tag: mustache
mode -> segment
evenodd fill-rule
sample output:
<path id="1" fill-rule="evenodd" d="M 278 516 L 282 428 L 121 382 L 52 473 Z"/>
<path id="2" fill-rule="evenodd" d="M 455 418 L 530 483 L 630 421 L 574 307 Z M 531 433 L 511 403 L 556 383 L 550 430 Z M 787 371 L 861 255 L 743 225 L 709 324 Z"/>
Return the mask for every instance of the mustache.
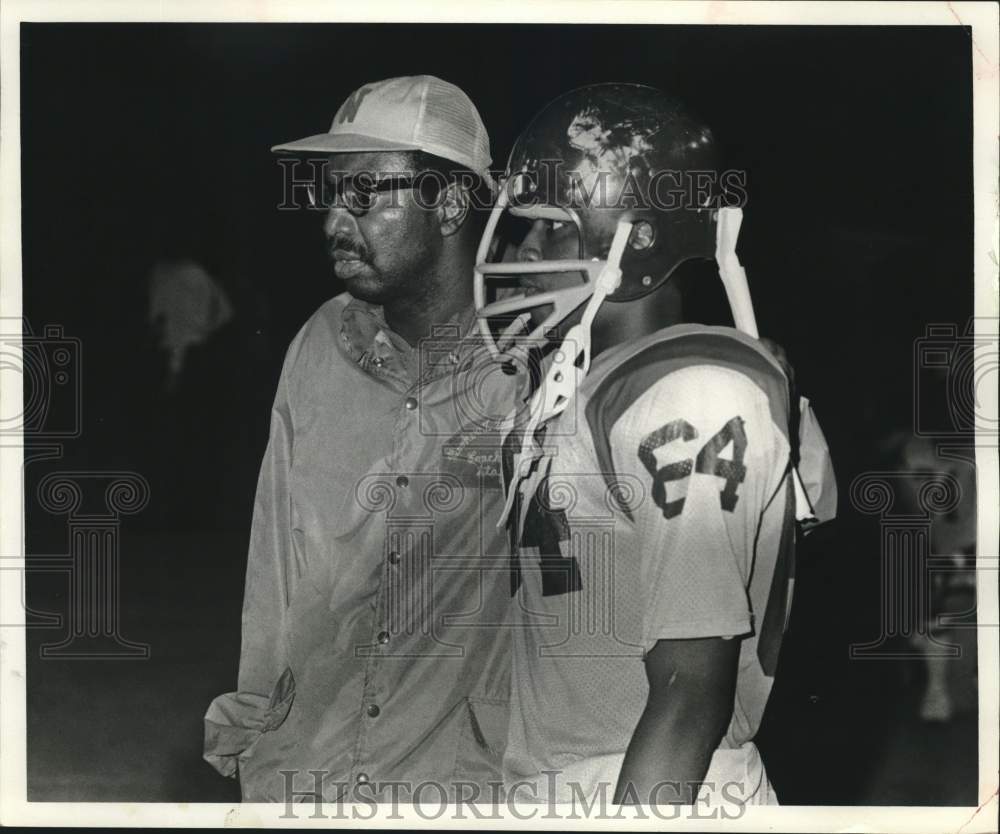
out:
<path id="1" fill-rule="evenodd" d="M 328 256 L 332 259 L 335 251 L 347 252 L 357 257 L 361 260 L 371 264 L 371 255 L 364 243 L 356 240 L 345 235 L 339 233 L 328 239 L 327 248 Z"/>

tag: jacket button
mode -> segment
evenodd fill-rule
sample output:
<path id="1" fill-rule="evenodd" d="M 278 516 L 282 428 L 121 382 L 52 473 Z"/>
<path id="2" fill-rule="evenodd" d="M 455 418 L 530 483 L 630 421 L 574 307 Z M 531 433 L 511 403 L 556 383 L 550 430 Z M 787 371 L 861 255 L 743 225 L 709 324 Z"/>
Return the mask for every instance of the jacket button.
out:
<path id="1" fill-rule="evenodd" d="M 404 405 L 407 410 L 412 411 L 416 409 L 418 404 L 416 399 L 412 397 L 409 397 L 405 399 Z"/>
<path id="2" fill-rule="evenodd" d="M 364 784 L 369 783 L 370 779 L 367 773 L 361 772 L 357 774 L 356 780 L 358 784 Z"/>
<path id="3" fill-rule="evenodd" d="M 370 717 L 375 718 L 379 716 L 380 712 L 380 708 L 374 704 L 370 704 L 367 709 L 367 713 Z"/>

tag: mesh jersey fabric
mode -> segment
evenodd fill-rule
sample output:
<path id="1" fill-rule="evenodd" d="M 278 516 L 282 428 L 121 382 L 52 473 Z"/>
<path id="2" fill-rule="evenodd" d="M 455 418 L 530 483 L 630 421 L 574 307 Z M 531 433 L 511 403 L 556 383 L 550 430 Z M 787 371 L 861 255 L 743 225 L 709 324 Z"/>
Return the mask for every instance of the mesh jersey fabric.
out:
<path id="1" fill-rule="evenodd" d="M 520 484 L 514 534 L 516 543 L 512 715 L 504 768 L 507 784 L 531 785 L 530 796 L 568 802 L 575 790 L 589 797 L 602 788 L 611 796 L 629 740 L 649 695 L 642 657 L 658 640 L 722 636 L 742 640 L 734 713 L 721 747 L 734 750 L 753 739 L 769 695 L 788 603 L 794 543 L 794 504 L 790 481 L 789 394 L 784 372 L 756 342 L 732 329 L 682 326 L 667 329 L 599 356 L 569 409 L 545 427 L 533 473 Z"/>

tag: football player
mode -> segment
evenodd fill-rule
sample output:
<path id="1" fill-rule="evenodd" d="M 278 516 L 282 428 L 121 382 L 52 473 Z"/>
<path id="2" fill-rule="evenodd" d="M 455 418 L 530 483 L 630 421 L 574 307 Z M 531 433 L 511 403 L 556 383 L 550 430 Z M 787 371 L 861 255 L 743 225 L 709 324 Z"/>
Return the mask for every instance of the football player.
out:
<path id="1" fill-rule="evenodd" d="M 534 356 L 535 347 L 551 349 L 526 422 L 512 427 L 506 442 L 507 505 L 504 519 L 512 536 L 515 609 L 512 715 L 504 768 L 509 787 L 523 800 L 594 800 L 602 790 L 616 802 L 772 803 L 776 799 L 753 741 L 772 685 L 790 599 L 797 520 L 831 519 L 837 498 L 825 444 L 805 400 L 794 395 L 782 366 L 758 340 L 744 274 L 735 253 L 741 210 L 728 204 L 712 131 L 677 101 L 652 87 L 600 83 L 567 93 L 547 105 L 521 134 L 509 158 L 505 182 L 483 238 L 475 272 L 475 292 L 482 333 L 499 358 Z M 679 324 L 683 299 L 669 279 L 686 260 L 715 258 L 739 328 Z M 511 217 L 529 225 L 513 259 L 488 260 Z"/>

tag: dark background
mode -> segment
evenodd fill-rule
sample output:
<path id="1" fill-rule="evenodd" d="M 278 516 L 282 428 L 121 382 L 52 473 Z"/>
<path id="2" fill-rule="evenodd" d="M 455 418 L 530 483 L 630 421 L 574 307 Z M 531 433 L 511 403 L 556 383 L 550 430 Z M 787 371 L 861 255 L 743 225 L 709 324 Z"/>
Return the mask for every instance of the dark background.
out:
<path id="1" fill-rule="evenodd" d="M 228 801 L 239 793 L 200 760 L 201 716 L 211 697 L 235 686 L 245 551 L 256 471 L 266 440 L 269 405 L 285 346 L 311 312 L 340 289 L 325 260 L 319 214 L 277 211 L 283 179 L 269 146 L 324 130 L 346 95 L 365 82 L 398 75 L 433 73 L 461 86 L 478 106 L 491 135 L 495 164 L 500 168 L 521 125 L 553 96 L 579 85 L 610 80 L 650 83 L 691 102 L 724 142 L 730 166 L 747 170 L 749 197 L 739 253 L 748 271 L 761 331 L 785 345 L 824 425 L 841 487 L 841 521 L 806 543 L 800 560 L 796 603 L 778 681 L 759 740 L 783 803 L 973 804 L 976 776 L 975 716 L 944 726 L 919 725 L 912 719 L 920 669 L 901 661 L 849 661 L 848 646 L 879 634 L 878 520 L 852 512 L 847 492 L 856 474 L 880 467 L 880 445 L 890 431 L 913 429 L 914 343 L 932 322 L 964 327 L 972 313 L 971 33 L 965 28 L 373 25 L 21 25 L 21 116 L 24 316 L 35 333 L 54 323 L 80 342 L 81 436 L 64 442 L 54 459 L 27 465 L 28 555 L 67 553 L 67 518 L 46 512 L 33 497 L 40 476 L 55 471 L 137 470 L 152 484 L 150 505 L 121 524 L 121 630 L 128 639 L 150 645 L 148 661 L 39 659 L 39 647 L 59 640 L 59 629 L 29 629 L 29 799 Z M 238 315 L 221 339 L 191 355 L 187 388 L 168 404 L 159 388 L 163 372 L 146 323 L 146 278 L 155 259 L 173 251 L 195 256 L 226 286 Z M 28 602 L 40 611 L 66 610 L 66 577 L 31 573 Z"/>

